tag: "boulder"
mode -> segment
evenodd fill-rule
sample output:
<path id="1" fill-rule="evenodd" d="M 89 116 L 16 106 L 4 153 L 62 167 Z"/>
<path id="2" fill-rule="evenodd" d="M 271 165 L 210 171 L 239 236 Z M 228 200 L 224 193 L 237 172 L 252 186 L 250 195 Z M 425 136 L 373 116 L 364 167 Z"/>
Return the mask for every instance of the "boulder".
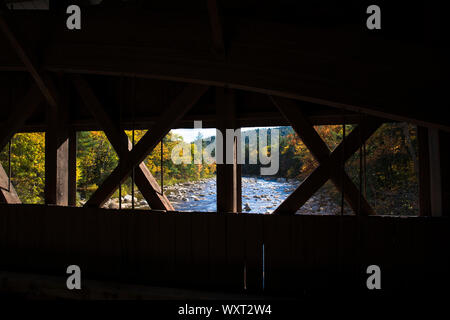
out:
<path id="1" fill-rule="evenodd" d="M 112 209 L 119 209 L 119 204 L 117 202 L 111 201 L 110 201 L 107 206 L 107 208 Z"/>
<path id="2" fill-rule="evenodd" d="M 126 203 L 131 203 L 133 201 L 133 197 L 131 195 L 127 195 L 123 197 L 123 202 Z M 137 200 L 134 196 L 134 201 L 136 204 Z"/>

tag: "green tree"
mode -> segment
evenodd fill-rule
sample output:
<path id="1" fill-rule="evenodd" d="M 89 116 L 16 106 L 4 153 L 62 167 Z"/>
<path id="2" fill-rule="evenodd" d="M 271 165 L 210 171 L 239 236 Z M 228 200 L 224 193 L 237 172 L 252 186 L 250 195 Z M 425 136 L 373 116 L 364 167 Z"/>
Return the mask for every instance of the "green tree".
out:
<path id="1" fill-rule="evenodd" d="M 40 204 L 44 203 L 45 169 L 45 133 L 21 133 L 15 135 L 11 141 L 11 181 L 17 192 L 19 197 L 23 203 L 36 204 Z M 5 168 L 8 167 L 9 156 L 8 147 L 6 147 L 0 154 L 0 161 Z"/>

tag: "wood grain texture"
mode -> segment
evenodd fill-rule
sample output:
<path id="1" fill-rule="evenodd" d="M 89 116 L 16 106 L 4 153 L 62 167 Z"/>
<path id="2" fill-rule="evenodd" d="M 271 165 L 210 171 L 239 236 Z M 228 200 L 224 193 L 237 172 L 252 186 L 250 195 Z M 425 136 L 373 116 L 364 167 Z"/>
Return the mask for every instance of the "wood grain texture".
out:
<path id="1" fill-rule="evenodd" d="M 310 215 L 282 216 L 213 214 L 199 213 L 160 213 L 148 211 L 114 210 L 33 205 L 0 205 L 0 247 L 2 251 L 1 268 L 23 272 L 63 275 L 69 263 L 79 265 L 86 279 L 93 279 L 152 285 L 160 287 L 202 289 L 243 294 L 257 293 L 272 296 L 298 296 L 328 292 L 366 292 L 366 268 L 370 265 L 379 265 L 382 271 L 382 289 L 387 292 L 417 292 L 422 289 L 435 290 L 440 287 L 444 288 L 449 279 L 447 270 L 450 266 L 450 257 L 447 253 L 449 220 L 444 217 L 412 217 L 406 218 L 369 216 L 316 216 Z"/>

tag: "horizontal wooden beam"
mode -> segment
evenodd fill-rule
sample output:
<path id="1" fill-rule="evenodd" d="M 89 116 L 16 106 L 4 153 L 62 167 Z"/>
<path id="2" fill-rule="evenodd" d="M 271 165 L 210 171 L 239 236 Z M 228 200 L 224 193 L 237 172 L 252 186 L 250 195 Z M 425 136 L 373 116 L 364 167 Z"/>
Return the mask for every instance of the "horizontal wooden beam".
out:
<path id="1" fill-rule="evenodd" d="M 291 124 L 285 118 L 281 116 L 279 112 L 258 112 L 256 111 L 237 114 L 236 121 L 238 127 L 254 127 L 277 126 L 288 126 Z M 331 112 L 328 114 L 326 113 L 314 114 L 307 116 L 309 122 L 315 126 L 328 125 L 338 125 L 343 123 L 344 117 L 347 124 L 357 124 L 359 120 L 360 116 L 353 113 L 344 113 L 344 116 L 339 112 Z M 186 115 L 177 125 L 174 129 L 179 128 L 193 128 L 194 121 L 202 121 L 203 128 L 217 128 L 215 115 L 209 114 L 199 114 L 197 115 Z M 123 116 L 121 123 L 121 127 L 125 130 L 131 130 L 133 127 L 137 130 L 144 130 L 152 126 L 158 121 L 159 117 L 155 116 L 147 117 L 143 116 L 133 119 Z M 70 125 L 75 131 L 97 131 L 102 129 L 95 119 L 76 119 L 72 118 Z M 41 132 L 45 131 L 45 123 L 29 119 L 21 128 L 19 132 Z M 4 124 L 0 121 L 0 127 Z M 37 114 L 37 119 L 41 116 Z"/>
<path id="2" fill-rule="evenodd" d="M 418 42 L 406 41 L 400 37 L 395 41 L 381 37 L 373 37 L 363 28 L 347 26 L 307 27 L 299 24 L 241 19 L 232 21 L 233 36 L 227 46 L 227 59 L 218 59 L 211 51 L 209 21 L 190 15 L 178 15 L 168 12 L 138 12 L 134 10 L 88 10 L 83 11 L 83 21 L 90 27 L 75 33 L 65 28 L 55 28 L 51 43 L 46 49 L 42 59 L 42 70 L 55 72 L 78 73 L 158 79 L 213 86 L 221 86 L 284 97 L 368 114 L 379 117 L 450 131 L 450 124 L 444 112 L 438 107 L 445 98 L 445 70 L 448 64 L 445 50 Z M 28 15 L 14 14 L 14 21 L 38 40 L 47 31 L 42 27 L 49 18 L 47 14 L 35 13 L 31 19 Z M 0 43 L 0 51 L 6 52 L 0 59 L 0 70 L 26 70 L 16 58 L 11 56 L 9 48 Z M 125 18 L 135 24 L 117 25 L 117 17 Z M 411 65 L 415 66 L 412 73 Z"/>
<path id="3" fill-rule="evenodd" d="M 168 12 L 138 12 L 134 10 L 104 8 L 104 10 L 86 9 L 83 13 L 83 22 L 90 27 L 75 33 L 65 28 L 55 28 L 51 43 L 46 49 L 42 61 L 43 70 L 70 73 L 85 73 L 158 79 L 217 86 L 223 86 L 300 100 L 369 114 L 376 116 L 450 131 L 450 124 L 438 106 L 440 101 L 445 101 L 445 67 L 449 66 L 445 50 L 427 46 L 423 43 L 406 41 L 400 37 L 395 41 L 381 37 L 373 37 L 363 28 L 348 26 L 305 27 L 301 24 L 251 20 L 246 18 L 231 20 L 233 35 L 227 47 L 227 59 L 218 59 L 210 50 L 211 35 L 208 18 L 199 19 L 191 15 L 178 15 Z M 47 31 L 42 27 L 49 19 L 48 14 L 34 13 L 32 17 L 14 13 L 14 21 L 38 39 Z M 0 70 L 21 67 L 8 52 L 4 57 L 0 57 Z M 137 22 L 133 24 L 117 25 L 117 17 Z M 429 106 L 427 112 L 423 108 L 424 104 Z M 416 66 L 411 73 L 411 65 Z M 0 48 L 7 50 L 1 43 Z"/>
<path id="4" fill-rule="evenodd" d="M 147 156 L 155 147 L 167 134 L 186 113 L 204 94 L 208 90 L 208 86 L 194 85 L 188 85 L 174 100 L 161 117 L 159 122 L 154 125 L 141 139 L 129 153 L 120 161 L 118 166 L 114 170 L 105 180 L 84 206 L 101 206 L 114 192 L 120 184 L 124 182 L 127 176 L 131 173 L 132 169 L 144 161 Z"/>
<path id="5" fill-rule="evenodd" d="M 429 97 L 419 96 L 416 102 L 402 96 L 409 88 L 404 88 L 395 93 L 390 92 L 387 88 L 378 91 L 376 86 L 366 85 L 376 88 L 369 93 L 362 89 L 350 89 L 342 82 L 325 81 L 321 83 L 316 82 L 312 79 L 299 79 L 282 71 L 276 76 L 268 72 L 257 69 L 250 71 L 243 71 L 239 65 L 227 65 L 211 67 L 208 63 L 198 63 L 192 68 L 182 66 L 186 62 L 178 61 L 168 61 L 164 63 L 159 62 L 162 58 L 154 58 L 158 63 L 150 60 L 140 67 L 127 66 L 120 57 L 120 63 L 106 66 L 102 69 L 91 67 L 75 67 L 84 62 L 80 61 L 66 63 L 62 62 L 48 63 L 45 69 L 56 72 L 82 73 L 115 76 L 120 76 L 124 74 L 131 77 L 173 81 L 210 86 L 228 86 L 229 88 L 283 97 L 305 102 L 312 103 L 388 119 L 394 121 L 408 122 L 416 125 L 450 131 L 450 124 L 446 122 L 445 117 L 435 117 L 440 111 L 434 110 L 432 115 L 423 112 L 422 105 L 426 103 L 427 99 L 437 104 L 441 91 L 431 92 L 423 88 L 423 92 L 428 92 Z M 365 71 L 365 66 L 355 66 L 346 67 L 350 70 L 360 69 Z M 397 78 L 396 83 L 389 84 L 390 88 L 405 80 Z M 98 56 L 106 55 L 112 50 L 97 53 Z M 380 76 L 379 82 L 390 82 Z M 282 79 L 282 81 L 275 82 L 269 79 Z M 409 112 L 406 111 L 406 104 L 410 106 Z M 130 55 L 130 60 L 135 60 L 134 55 Z M 147 55 L 144 53 L 140 53 L 136 56 Z M 95 62 L 95 66 L 99 66 L 99 62 Z M 355 79 L 361 76 L 355 74 Z M 259 79 L 268 79 L 263 82 Z M 210 70 L 203 72 L 198 70 Z M 424 78 L 429 76 L 424 74 Z M 372 92 L 377 92 L 376 96 Z"/>

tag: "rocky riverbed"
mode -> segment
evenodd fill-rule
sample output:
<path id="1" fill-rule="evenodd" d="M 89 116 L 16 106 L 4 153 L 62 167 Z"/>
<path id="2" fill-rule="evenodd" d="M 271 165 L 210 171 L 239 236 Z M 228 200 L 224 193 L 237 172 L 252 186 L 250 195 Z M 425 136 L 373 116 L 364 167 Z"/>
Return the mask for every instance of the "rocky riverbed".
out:
<path id="1" fill-rule="evenodd" d="M 242 206 L 243 212 L 269 214 L 273 212 L 279 204 L 291 194 L 300 183 L 298 180 L 293 179 L 275 178 L 264 178 L 242 177 Z M 165 187 L 165 194 L 172 203 L 176 210 L 181 211 L 211 212 L 216 211 L 216 182 L 214 178 L 199 181 L 182 183 Z M 340 212 L 340 207 L 324 190 L 320 190 L 296 213 L 303 214 L 335 214 Z M 131 208 L 132 204 L 132 197 L 127 195 L 122 198 L 122 208 Z M 135 198 L 135 208 L 140 209 L 148 209 L 148 203 L 144 200 L 139 200 Z M 119 207 L 119 203 L 118 199 L 112 199 L 106 203 L 104 207 L 114 209 Z"/>

